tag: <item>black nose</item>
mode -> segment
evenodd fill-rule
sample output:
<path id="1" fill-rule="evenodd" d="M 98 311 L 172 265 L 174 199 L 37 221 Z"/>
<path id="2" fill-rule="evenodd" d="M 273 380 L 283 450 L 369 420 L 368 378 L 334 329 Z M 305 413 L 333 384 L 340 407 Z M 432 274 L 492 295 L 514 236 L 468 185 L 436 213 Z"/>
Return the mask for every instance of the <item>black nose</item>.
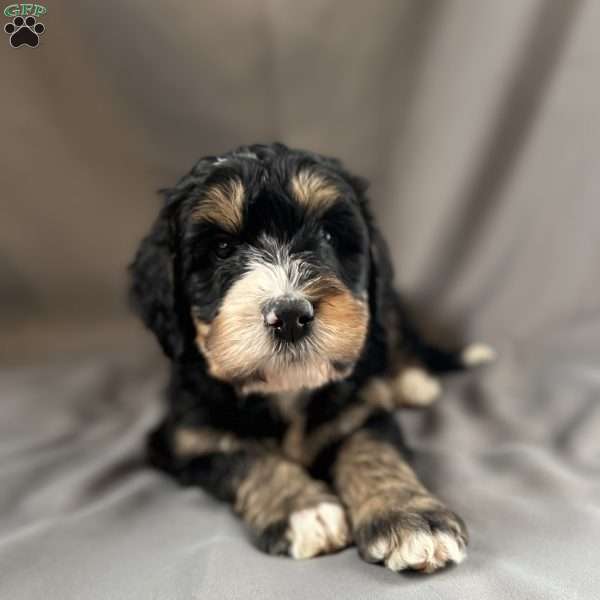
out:
<path id="1" fill-rule="evenodd" d="M 298 341 L 302 338 L 309 332 L 311 324 L 314 318 L 314 310 L 312 305 L 307 299 L 287 298 L 284 297 L 270 302 L 264 307 L 263 311 L 265 323 L 268 328 L 272 329 L 278 338 L 287 342 L 294 343 Z"/>

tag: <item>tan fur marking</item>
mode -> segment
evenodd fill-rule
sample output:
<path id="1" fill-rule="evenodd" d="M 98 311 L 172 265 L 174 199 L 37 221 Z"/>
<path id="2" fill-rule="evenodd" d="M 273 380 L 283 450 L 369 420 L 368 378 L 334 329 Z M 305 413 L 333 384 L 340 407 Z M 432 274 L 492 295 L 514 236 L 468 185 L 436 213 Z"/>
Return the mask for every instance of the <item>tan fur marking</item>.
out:
<path id="1" fill-rule="evenodd" d="M 409 569 L 429 573 L 441 568 L 449 562 L 458 563 L 465 559 L 468 535 L 459 517 L 450 511 L 419 482 L 415 474 L 392 445 L 374 439 L 367 430 L 362 430 L 351 436 L 341 449 L 334 470 L 334 479 L 337 492 L 347 508 L 361 556 L 370 562 L 383 562 L 386 567 L 394 571 Z M 369 525 L 378 524 L 376 530 Z"/>
<path id="2" fill-rule="evenodd" d="M 299 415 L 291 421 L 291 422 L 286 432 L 281 444 L 282 450 L 283 453 L 292 460 L 301 464 L 307 464 L 306 457 L 306 452 L 304 435 L 305 423 L 305 418 Z"/>
<path id="3" fill-rule="evenodd" d="M 368 326 L 368 311 L 365 303 L 356 299 L 347 291 L 342 291 L 322 300 L 318 309 L 318 318 L 315 322 L 315 332 L 319 332 L 324 339 L 321 343 L 325 353 L 329 352 L 333 360 L 356 360 L 358 352 L 362 349 Z"/>
<path id="4" fill-rule="evenodd" d="M 380 408 L 389 411 L 396 409 L 396 404 L 393 391 L 388 381 L 379 377 L 374 377 L 367 382 L 359 392 L 362 399 L 369 405 L 376 408 Z"/>
<path id="5" fill-rule="evenodd" d="M 208 337 L 210 330 L 210 324 L 197 318 L 193 315 L 193 320 L 195 325 L 196 331 L 196 344 L 203 354 L 207 353 L 206 352 L 206 338 Z"/>
<path id="6" fill-rule="evenodd" d="M 227 182 L 208 187 L 204 192 L 202 197 L 197 207 L 192 211 L 192 219 L 196 221 L 204 221 L 214 223 L 232 233 L 238 232 L 241 228 L 243 216 L 243 204 L 245 192 L 241 180 L 234 178 Z"/>
<path id="7" fill-rule="evenodd" d="M 254 463 L 249 473 L 238 487 L 235 504 L 235 511 L 250 525 L 260 531 L 269 525 L 286 518 L 293 512 L 317 505 L 321 502 L 337 502 L 324 483 L 311 479 L 300 466 L 274 455 L 266 455 Z"/>
<path id="8" fill-rule="evenodd" d="M 334 475 L 338 492 L 343 501 L 349 509 L 351 519 L 354 526 L 364 523 L 389 510 L 411 510 L 439 506 L 439 502 L 434 498 L 419 481 L 411 468 L 391 445 L 374 439 L 365 431 L 359 431 L 348 440 L 341 450 L 336 463 Z"/>
<path id="9" fill-rule="evenodd" d="M 293 442 L 294 458 L 303 464 L 309 465 L 325 447 L 341 439 L 359 428 L 373 412 L 373 407 L 363 403 L 359 403 L 346 410 L 336 418 L 322 425 L 305 437 L 301 437 L 298 431 L 291 428 L 284 441 L 289 445 Z"/>
<path id="10" fill-rule="evenodd" d="M 299 390 L 300 391 L 283 392 L 273 395 L 269 398 L 271 403 L 285 420 L 292 422 L 302 415 L 302 408 L 307 397 L 306 392 Z"/>
<path id="11" fill-rule="evenodd" d="M 188 428 L 181 428 L 176 431 L 175 438 L 175 451 L 178 456 L 183 456 L 198 455 L 213 452 L 231 452 L 240 448 L 240 444 L 235 436 L 231 434 L 209 428 L 200 428 L 196 429 Z"/>
<path id="12" fill-rule="evenodd" d="M 291 185 L 292 191 L 297 201 L 309 210 L 322 214 L 339 198 L 340 192 L 334 184 L 313 170 L 309 169 L 304 169 L 291 179 Z"/>
<path id="13" fill-rule="evenodd" d="M 227 293 L 218 315 L 206 332 L 204 326 L 198 329 L 197 343 L 207 360 L 211 376 L 237 384 L 243 393 L 257 391 L 265 393 L 297 390 L 301 388 L 313 388 L 346 376 L 348 372 L 339 372 L 333 367 L 332 362 L 353 364 L 360 356 L 368 325 L 368 309 L 365 301 L 355 298 L 341 282 L 333 277 L 321 277 L 297 288 L 293 292 L 303 295 L 317 305 L 312 333 L 307 339 L 304 351 L 292 360 L 275 352 L 272 339 L 265 327 L 260 307 L 266 298 L 264 290 L 275 289 L 286 285 L 287 280 L 280 282 L 281 268 L 259 264 L 233 285 Z"/>
<path id="14" fill-rule="evenodd" d="M 352 361 L 356 360 L 365 340 L 369 319 L 369 314 L 367 304 L 365 300 L 354 297 L 346 287 L 336 277 L 321 277 L 309 283 L 303 290 L 307 298 L 317 305 L 314 327 L 314 336 L 318 343 L 322 353 L 329 356 L 333 360 L 342 361 L 347 360 Z"/>

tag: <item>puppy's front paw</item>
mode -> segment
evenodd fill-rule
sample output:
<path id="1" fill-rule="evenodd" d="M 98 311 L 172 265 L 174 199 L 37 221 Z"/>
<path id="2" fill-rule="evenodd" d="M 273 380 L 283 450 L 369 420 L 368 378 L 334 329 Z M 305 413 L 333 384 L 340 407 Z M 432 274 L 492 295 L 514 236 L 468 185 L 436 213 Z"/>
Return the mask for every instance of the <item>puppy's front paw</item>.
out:
<path id="1" fill-rule="evenodd" d="M 310 558 L 322 554 L 332 553 L 345 547 L 351 543 L 351 536 L 344 508 L 334 500 L 326 500 L 312 507 L 304 508 L 292 512 L 286 520 L 278 522 L 269 526 L 258 536 L 257 543 L 261 549 L 271 554 L 286 554 L 296 559 Z"/>
<path id="2" fill-rule="evenodd" d="M 408 367 L 399 373 L 393 382 L 393 387 L 395 394 L 399 399 L 401 404 L 418 407 L 423 407 L 431 404 L 441 395 L 441 386 L 440 381 L 420 367 Z"/>
<path id="3" fill-rule="evenodd" d="M 345 512 L 341 505 L 330 502 L 323 502 L 313 508 L 308 508 L 292 513 L 289 520 L 290 525 L 287 534 L 290 541 L 290 555 L 295 559 L 309 558 L 319 554 L 333 552 L 350 544 L 351 538 Z"/>
<path id="4" fill-rule="evenodd" d="M 466 528 L 461 518 L 446 509 L 440 509 L 421 511 L 398 511 L 375 517 L 355 529 L 354 536 L 361 556 L 369 562 L 383 562 L 385 566 L 394 571 L 400 571 L 409 569 L 426 573 L 431 573 L 450 563 L 461 563 L 466 556 L 466 547 L 468 539 Z"/>

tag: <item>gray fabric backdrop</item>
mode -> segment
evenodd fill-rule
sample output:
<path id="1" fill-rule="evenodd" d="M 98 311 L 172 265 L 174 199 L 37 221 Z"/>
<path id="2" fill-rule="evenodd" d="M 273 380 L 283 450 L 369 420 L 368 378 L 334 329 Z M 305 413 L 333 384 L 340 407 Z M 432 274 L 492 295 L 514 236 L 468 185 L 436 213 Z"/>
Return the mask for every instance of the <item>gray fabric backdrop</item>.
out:
<path id="1" fill-rule="evenodd" d="M 38 48 L 9 48 L 7 35 L 1 41 L 0 309 L 0 597 L 9 599 L 366 598 L 521 598 L 592 599 L 600 596 L 600 243 L 600 37 L 600 1 L 331 1 L 130 2 L 80 0 L 76 2 L 47 2 L 46 31 Z M 141 438 L 157 417 L 165 370 L 152 341 L 126 312 L 124 268 L 159 204 L 154 190 L 172 183 L 198 157 L 248 142 L 279 140 L 341 157 L 350 168 L 371 178 L 373 204 L 392 248 L 400 284 L 440 341 L 461 335 L 493 342 L 502 354 L 497 365 L 475 377 L 454 377 L 443 400 L 429 411 L 402 414 L 422 475 L 469 523 L 473 539 L 467 563 L 432 577 L 400 576 L 360 562 L 354 550 L 302 563 L 266 557 L 255 551 L 228 510 L 199 491 L 179 489 L 141 464 Z"/>

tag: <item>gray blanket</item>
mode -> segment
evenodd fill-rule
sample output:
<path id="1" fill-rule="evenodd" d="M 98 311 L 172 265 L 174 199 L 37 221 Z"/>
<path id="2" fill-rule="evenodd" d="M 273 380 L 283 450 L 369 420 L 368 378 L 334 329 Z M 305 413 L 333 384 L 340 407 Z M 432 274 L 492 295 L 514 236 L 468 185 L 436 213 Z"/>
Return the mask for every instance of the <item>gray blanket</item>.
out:
<path id="1" fill-rule="evenodd" d="M 591 600 L 600 597 L 600 113 L 599 2 L 529 0 L 521 2 L 328 1 L 324 2 L 164 2 L 49 2 L 39 47 L 11 49 L 6 38 L 0 51 L 3 77 L 0 261 L 0 598 L 10 600 L 344 599 L 416 598 Z M 450 379 L 444 397 L 431 409 L 399 413 L 423 480 L 468 522 L 472 539 L 466 563 L 433 576 L 399 575 L 361 561 L 353 548 L 331 556 L 301 562 L 265 556 L 252 547 L 243 528 L 227 508 L 196 489 L 181 489 L 143 464 L 143 435 L 158 420 L 166 370 L 153 341 L 127 315 L 124 299 L 126 262 L 158 206 L 152 191 L 173 181 L 198 157 L 243 143 L 274 139 L 340 156 L 351 168 L 371 178 L 373 204 L 395 257 L 398 284 L 406 291 L 431 336 L 441 341 L 485 340 L 499 349 L 499 362 L 483 371 Z"/>

